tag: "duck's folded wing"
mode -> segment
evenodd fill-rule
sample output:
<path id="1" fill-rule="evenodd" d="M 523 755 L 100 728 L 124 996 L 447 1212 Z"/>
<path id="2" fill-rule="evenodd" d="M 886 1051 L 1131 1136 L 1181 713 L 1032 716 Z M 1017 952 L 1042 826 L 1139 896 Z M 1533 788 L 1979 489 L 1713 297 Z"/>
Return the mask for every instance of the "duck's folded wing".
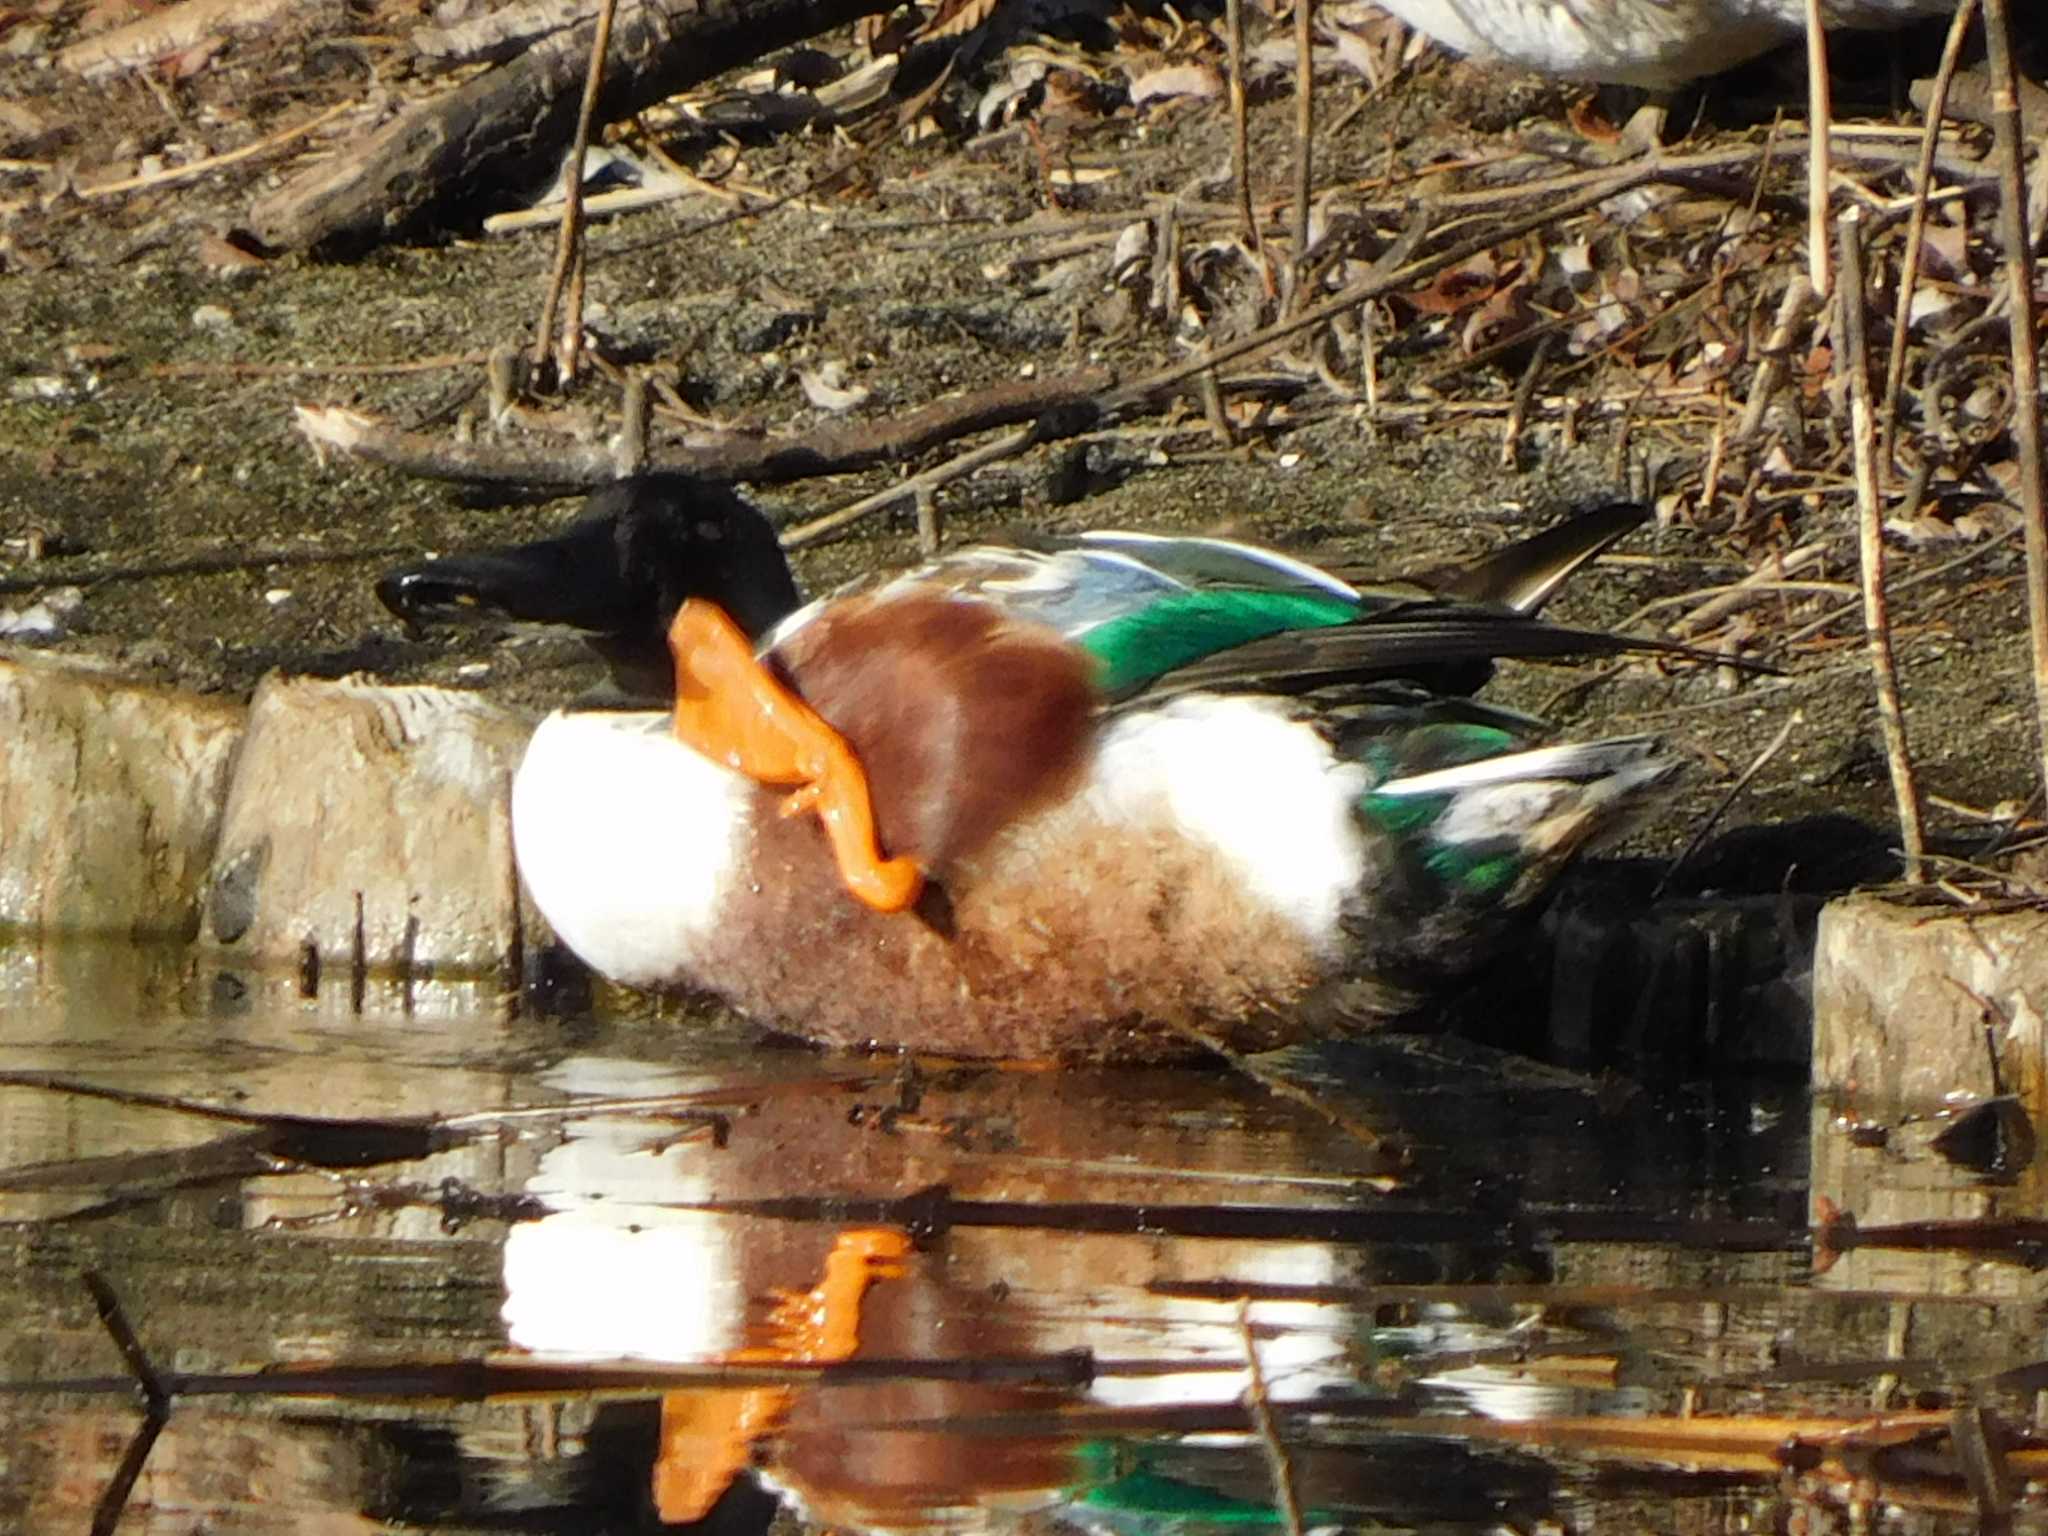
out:
<path id="1" fill-rule="evenodd" d="M 1723 661 L 1674 642 L 1557 625 L 1505 610 L 1450 603 L 1413 603 L 1374 614 L 1318 623 L 1274 624 L 1232 646 L 1212 645 L 1199 655 L 1145 673 L 1137 665 L 1106 669 L 1116 686 L 1106 690 L 1119 700 L 1141 696 L 1148 701 L 1193 692 L 1263 692 L 1289 694 L 1350 684 L 1403 679 L 1437 692 L 1464 693 L 1484 684 L 1497 658 L 1539 659 L 1652 651 Z"/>

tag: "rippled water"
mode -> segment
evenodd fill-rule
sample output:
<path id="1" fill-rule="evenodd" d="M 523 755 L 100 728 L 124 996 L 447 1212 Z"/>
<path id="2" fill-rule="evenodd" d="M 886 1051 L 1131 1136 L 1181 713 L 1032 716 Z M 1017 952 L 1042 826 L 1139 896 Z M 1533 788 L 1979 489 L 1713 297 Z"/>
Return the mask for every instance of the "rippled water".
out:
<path id="1" fill-rule="evenodd" d="M 763 1047 L 700 1017 L 534 1016 L 477 987 L 324 986 L 219 974 L 184 953 L 74 947 L 0 952 L 0 1208 L 5 1244 L 0 1526 L 8 1530 L 237 1531 L 651 1531 L 692 1520 L 757 1532 L 781 1509 L 842 1530 L 1071 1529 L 1940 1530 L 2041 1522 L 2032 1440 L 2047 1217 L 2032 1168 L 1992 1178 L 1934 1155 L 1928 1127 L 1849 1127 L 1784 1080 L 1657 1086 L 1572 1074 L 1445 1041 L 1379 1040 L 1203 1071 L 1058 1073 L 902 1064 Z"/>

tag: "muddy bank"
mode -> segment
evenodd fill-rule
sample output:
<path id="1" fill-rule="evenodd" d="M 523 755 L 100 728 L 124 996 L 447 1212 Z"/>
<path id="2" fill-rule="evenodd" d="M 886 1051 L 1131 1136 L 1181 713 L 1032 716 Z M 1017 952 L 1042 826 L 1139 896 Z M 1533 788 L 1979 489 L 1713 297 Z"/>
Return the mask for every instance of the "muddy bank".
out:
<path id="1" fill-rule="evenodd" d="M 58 623 L 18 641 L 237 701 L 269 673 L 455 684 L 527 714 L 573 696 L 595 676 L 574 644 L 528 636 L 406 638 L 373 601 L 371 581 L 397 559 L 531 534 L 566 517 L 567 505 L 480 503 L 451 489 L 342 460 L 321 464 L 290 429 L 295 402 L 347 405 L 428 434 L 477 429 L 488 409 L 484 354 L 524 339 L 553 249 L 546 233 L 382 249 L 354 263 L 231 257 L 223 246 L 256 195 L 321 141 L 174 185 L 85 198 L 75 186 L 140 154 L 180 159 L 245 137 L 234 100 L 324 110 L 365 78 L 327 39 L 245 40 L 169 89 L 174 114 L 134 76 L 89 89 L 21 45 L 0 79 L 47 127 L 46 161 L 73 171 L 8 200 L 0 331 L 12 337 L 0 421 L 0 607 L 19 616 L 69 588 Z M 998 465 L 940 490 L 935 509 L 950 543 L 1025 523 L 1227 531 L 1385 571 L 1424 567 L 1500 545 L 1581 499 L 1633 485 L 1659 501 L 1660 523 L 1579 579 L 1554 611 L 1569 623 L 1662 625 L 1761 575 L 1767 591 L 1710 636 L 1781 664 L 1785 676 L 1742 678 L 1636 660 L 1604 670 L 1509 666 L 1493 693 L 1579 734 L 1655 731 L 1695 760 L 1664 815 L 1639 831 L 1631 851 L 1666 858 L 1689 839 L 1746 765 L 1795 717 L 1790 738 L 1726 815 L 1724 828 L 1844 813 L 1884 829 L 1890 814 L 1859 633 L 1839 421 L 1819 352 L 1805 358 L 1799 420 L 1754 457 L 1749 483 L 1701 487 L 1757 374 L 1732 331 L 1705 387 L 1687 381 L 1719 325 L 1766 316 L 1802 224 L 1782 185 L 1736 179 L 1601 213 L 1502 250 L 1492 279 L 1561 245 L 1606 254 L 1637 241 L 1650 351 L 1559 351 L 1508 451 L 1502 446 L 1530 353 L 1487 350 L 1455 293 L 1375 306 L 1374 398 L 1348 373 L 1329 389 L 1292 353 L 1263 362 L 1301 386 L 1230 405 L 1228 444 L 1196 401 Z M 828 419 L 801 377 L 835 363 L 877 420 L 957 391 L 1097 364 L 1130 378 L 1228 333 L 1233 308 L 1266 312 L 1227 209 L 1228 121 L 1217 98 L 1136 106 L 1137 44 L 1082 25 L 1038 43 L 1125 95 L 1044 128 L 962 122 L 911 145 L 888 137 L 837 183 L 803 192 L 834 152 L 830 137 L 747 132 L 738 148 L 672 123 L 671 147 L 736 183 L 802 193 L 750 217 L 714 191 L 592 230 L 587 305 L 597 371 L 565 404 L 595 434 L 614 424 L 619 370 L 641 370 L 705 420 L 748 431 L 800 432 Z M 1964 486 L 1895 518 L 1895 609 L 1910 728 L 1939 834 L 1966 853 L 1981 845 L 1985 813 L 2029 795 L 2032 733 L 2018 544 L 1995 502 Z M 1477 195 L 1486 174 L 1556 140 L 1564 93 L 1424 55 L 1377 82 L 1332 65 L 1318 101 L 1317 184 L 1331 219 L 1355 218 L 1367 254 L 1399 226 L 1374 198 L 1388 186 Z M 1160 313 L 1114 252 L 1169 197 L 1182 205 L 1181 313 Z M 913 517 L 901 509 L 797 558 L 812 588 L 915 556 Z M 1726 228 L 1747 199 L 1750 236 L 1728 278 L 1752 308 L 1721 315 L 1671 267 L 1696 228 Z M 1682 149 L 1705 154 L 1761 142 L 1747 115 L 1781 88 L 1766 68 L 1725 89 Z M 1291 101 L 1279 79 L 1256 92 L 1252 153 L 1263 207 L 1275 208 L 1292 148 Z M 890 483 L 889 469 L 758 490 L 793 521 L 835 508 Z M 1965 398 L 1947 421 L 1996 459 L 1997 431 Z M 1843 114 L 1891 115 L 1881 87 L 1848 79 Z M 992 53 L 958 87 L 987 93 L 1016 59 Z M 57 48 L 75 19 L 63 12 L 38 46 Z M 1771 562 L 1801 551 L 1806 562 L 1781 582 Z M 1887 173 L 1858 161 L 1854 175 L 1888 190 Z"/>

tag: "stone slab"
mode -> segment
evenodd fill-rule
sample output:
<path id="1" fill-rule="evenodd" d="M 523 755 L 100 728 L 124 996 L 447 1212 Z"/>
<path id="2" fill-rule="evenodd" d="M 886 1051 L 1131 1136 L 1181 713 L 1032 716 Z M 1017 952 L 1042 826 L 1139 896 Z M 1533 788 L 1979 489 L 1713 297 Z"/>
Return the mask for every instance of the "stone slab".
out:
<path id="1" fill-rule="evenodd" d="M 509 786 L 531 728 L 523 718 L 472 693 L 437 688 L 385 686 L 354 678 L 335 681 L 273 676 L 260 684 L 250 708 L 248 733 L 231 786 L 207 898 L 203 939 L 228 955 L 258 965 L 291 965 L 313 973 L 339 966 L 351 974 L 501 973 L 512 981 L 539 922 L 520 893 L 510 836 Z"/>
<path id="2" fill-rule="evenodd" d="M 1862 892 L 1828 903 L 1821 916 L 1815 952 L 1813 1086 L 1831 1102 L 1878 1119 L 1934 1114 L 1995 1093 L 1990 1050 L 1996 1049 L 2002 1086 L 2038 1111 L 2048 1090 L 2042 1010 L 2048 1009 L 2048 910 L 1977 912 L 1945 905 L 1909 904 Z"/>
<path id="3" fill-rule="evenodd" d="M 244 710 L 239 703 L 130 681 L 48 657 L 0 657 L 0 929 L 31 934 L 113 934 L 190 939 L 196 932 L 229 776 L 243 728 Z"/>

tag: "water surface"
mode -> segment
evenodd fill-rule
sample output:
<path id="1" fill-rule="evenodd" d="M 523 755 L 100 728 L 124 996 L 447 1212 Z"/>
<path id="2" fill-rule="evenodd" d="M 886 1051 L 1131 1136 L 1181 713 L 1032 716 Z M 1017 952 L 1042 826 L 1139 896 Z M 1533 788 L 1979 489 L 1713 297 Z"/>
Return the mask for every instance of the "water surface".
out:
<path id="1" fill-rule="evenodd" d="M 1578 1075 L 1447 1041 L 1383 1038 L 1204 1070 L 1058 1073 L 829 1056 L 770 1046 L 705 1017 L 541 1016 L 481 986 L 324 985 L 222 974 L 182 953 L 64 946 L 0 951 L 0 1242 L 5 1245 L 0 1527 L 30 1531 L 551 1531 L 761 1530 L 778 1514 L 844 1530 L 1581 1529 L 1963 1529 L 2042 1522 L 2031 1484 L 2045 1214 L 2031 1168 L 1975 1172 L 1933 1155 L 1929 1127 L 1851 1126 L 1783 1079 L 1645 1086 L 1615 1075 Z"/>

